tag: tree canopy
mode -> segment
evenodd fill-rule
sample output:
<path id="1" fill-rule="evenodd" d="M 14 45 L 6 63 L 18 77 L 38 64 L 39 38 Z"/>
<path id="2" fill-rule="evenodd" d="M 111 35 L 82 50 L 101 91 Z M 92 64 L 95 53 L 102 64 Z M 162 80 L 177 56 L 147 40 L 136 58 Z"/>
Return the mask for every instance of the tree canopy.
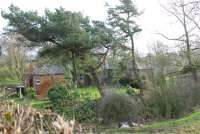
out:
<path id="1" fill-rule="evenodd" d="M 139 26 L 136 22 L 136 17 L 140 15 L 140 14 L 136 7 L 132 1 L 133 0 L 119 0 L 119 4 L 114 7 L 110 7 L 109 5 L 108 12 L 108 21 L 110 25 L 114 30 L 116 34 L 115 33 L 115 38 L 117 38 L 121 43 L 120 47 L 123 47 L 131 51 L 132 57 L 131 56 L 132 64 L 132 76 L 135 80 L 139 79 L 139 75 L 137 69 L 135 54 L 135 48 L 134 37 L 136 33 L 141 32 L 142 29 Z M 126 44 L 130 42 L 131 46 L 131 48 Z"/>
<path id="2" fill-rule="evenodd" d="M 99 56 L 95 50 L 96 48 L 101 49 L 105 49 L 107 50 L 102 57 L 105 58 L 111 46 L 113 38 L 112 37 L 112 30 L 106 26 L 104 22 L 96 21 L 92 21 L 87 17 L 83 16 L 80 12 L 73 12 L 64 10 L 63 8 L 55 9 L 55 11 L 51 11 L 46 9 L 43 16 L 39 16 L 36 11 L 23 11 L 18 8 L 12 4 L 9 8 L 9 12 L 2 12 L 2 16 L 9 21 L 7 29 L 10 32 L 16 32 L 22 35 L 34 43 L 31 43 L 30 47 L 40 47 L 40 55 L 52 54 L 56 54 L 57 56 L 62 55 L 66 55 L 72 59 L 74 81 L 77 81 L 77 74 L 76 69 L 77 65 L 76 60 L 80 58 L 84 62 L 90 58 L 100 59 L 95 57 Z M 98 60 L 96 65 L 87 65 L 87 67 L 92 66 L 94 70 L 99 68 L 102 64 L 104 60 Z"/>

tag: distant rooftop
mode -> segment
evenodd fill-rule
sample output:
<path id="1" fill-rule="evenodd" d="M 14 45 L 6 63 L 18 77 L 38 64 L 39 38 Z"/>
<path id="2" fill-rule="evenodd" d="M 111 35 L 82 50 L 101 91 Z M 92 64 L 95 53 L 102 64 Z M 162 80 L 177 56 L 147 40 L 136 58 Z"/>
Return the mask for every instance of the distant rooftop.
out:
<path id="1" fill-rule="evenodd" d="M 62 66 L 56 65 L 45 65 L 41 67 L 36 67 L 33 72 L 33 74 L 38 75 L 53 75 L 60 74 L 64 74 L 64 68 Z"/>
<path id="2" fill-rule="evenodd" d="M 152 70 L 153 68 L 152 67 L 147 65 L 148 64 L 136 63 L 137 65 L 137 69 L 140 70 Z"/>
<path id="3" fill-rule="evenodd" d="M 137 64 L 137 69 L 140 70 L 154 70 L 152 69 L 154 68 L 149 65 L 142 63 L 138 63 L 137 61 L 136 66 Z M 110 63 L 107 61 L 106 61 L 103 67 L 105 68 L 103 69 L 118 69 L 119 67 L 119 65 L 114 65 Z M 128 66 L 128 69 L 132 69 L 132 62 L 130 61 L 127 66 Z"/>

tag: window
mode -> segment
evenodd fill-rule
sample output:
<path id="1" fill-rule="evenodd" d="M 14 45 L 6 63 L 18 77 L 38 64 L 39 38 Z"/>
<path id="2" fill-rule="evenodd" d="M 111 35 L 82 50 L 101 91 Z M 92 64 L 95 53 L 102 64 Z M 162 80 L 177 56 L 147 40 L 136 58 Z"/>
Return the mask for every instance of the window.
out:
<path id="1" fill-rule="evenodd" d="M 36 80 L 36 85 L 40 85 L 40 80 Z"/>

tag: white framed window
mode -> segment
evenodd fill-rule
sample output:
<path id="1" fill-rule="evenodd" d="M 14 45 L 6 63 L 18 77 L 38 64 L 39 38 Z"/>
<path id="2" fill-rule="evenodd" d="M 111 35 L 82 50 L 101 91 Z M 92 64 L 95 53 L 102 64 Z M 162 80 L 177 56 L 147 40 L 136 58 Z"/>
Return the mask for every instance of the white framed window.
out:
<path id="1" fill-rule="evenodd" d="M 37 79 L 35 83 L 37 84 L 35 85 L 40 85 L 40 80 Z"/>

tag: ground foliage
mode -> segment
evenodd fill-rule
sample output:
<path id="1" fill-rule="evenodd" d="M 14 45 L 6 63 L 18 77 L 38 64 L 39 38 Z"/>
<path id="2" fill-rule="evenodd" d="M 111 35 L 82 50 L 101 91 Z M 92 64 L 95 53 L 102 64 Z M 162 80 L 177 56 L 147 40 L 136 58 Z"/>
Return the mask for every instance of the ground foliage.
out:
<path id="1" fill-rule="evenodd" d="M 16 134 L 27 133 L 31 134 L 48 132 L 46 133 L 53 133 L 58 134 L 63 133 L 72 134 L 74 130 L 74 121 L 69 122 L 64 120 L 61 116 L 58 115 L 47 110 L 45 111 L 39 111 L 30 107 L 24 107 L 11 101 L 1 101 L 0 104 L 1 113 L 0 114 L 0 131 L 1 133 L 10 134 L 14 133 Z"/>

